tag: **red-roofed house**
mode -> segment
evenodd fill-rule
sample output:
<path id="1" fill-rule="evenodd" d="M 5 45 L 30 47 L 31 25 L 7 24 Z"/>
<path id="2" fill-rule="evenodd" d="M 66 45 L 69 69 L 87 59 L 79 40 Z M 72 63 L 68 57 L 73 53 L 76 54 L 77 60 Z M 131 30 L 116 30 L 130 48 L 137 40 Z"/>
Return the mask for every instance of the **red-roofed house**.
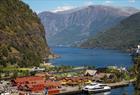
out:
<path id="1" fill-rule="evenodd" d="M 49 80 L 46 81 L 43 77 L 34 76 L 31 76 L 27 77 L 21 77 L 17 78 L 14 80 L 12 80 L 12 82 L 13 86 L 17 86 L 18 88 L 18 90 L 28 92 L 35 92 L 33 93 L 41 92 L 45 91 L 46 88 L 48 88 L 48 91 L 49 95 L 56 94 L 60 93 L 59 92 L 59 89 L 57 88 L 61 87 L 60 83 L 58 82 L 53 81 Z"/>

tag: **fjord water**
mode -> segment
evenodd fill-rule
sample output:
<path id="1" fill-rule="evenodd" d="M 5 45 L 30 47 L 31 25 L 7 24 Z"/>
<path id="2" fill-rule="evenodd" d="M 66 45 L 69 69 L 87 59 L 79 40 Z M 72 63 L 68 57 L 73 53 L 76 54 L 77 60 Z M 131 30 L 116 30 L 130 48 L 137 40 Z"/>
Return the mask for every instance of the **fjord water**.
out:
<path id="1" fill-rule="evenodd" d="M 123 87 L 110 90 L 112 91 L 100 93 L 96 94 L 89 94 L 92 95 L 134 95 L 134 89 L 133 85 L 130 85 L 126 87 Z M 85 94 L 76 94 L 79 95 L 87 95 Z"/>
<path id="2" fill-rule="evenodd" d="M 64 65 L 81 66 L 87 65 L 90 66 L 101 67 L 112 66 L 116 65 L 117 66 L 122 66 L 129 67 L 133 65 L 131 57 L 128 53 L 126 53 L 119 51 L 115 50 L 99 49 L 90 49 L 74 48 L 66 48 L 58 47 L 60 48 L 56 47 L 58 48 L 52 48 L 52 52 L 61 56 L 62 57 L 52 60 L 49 61 L 55 65 Z"/>
<path id="3" fill-rule="evenodd" d="M 133 64 L 131 57 L 128 53 L 126 53 L 119 51 L 115 50 L 99 49 L 89 49 L 73 48 L 64 48 L 60 47 L 62 48 L 52 48 L 52 52 L 61 56 L 62 57 L 52 60 L 49 61 L 55 65 L 66 65 L 81 66 L 86 65 L 100 67 L 112 66 L 113 65 L 120 66 L 124 66 L 128 68 L 132 66 Z M 118 88 L 117 89 L 113 89 L 109 92 L 102 93 L 96 94 L 93 95 L 125 95 L 124 93 L 128 93 L 126 95 L 133 95 L 134 91 L 134 89 L 133 85 L 128 85 L 130 86 Z M 83 94 L 76 94 L 79 95 L 85 95 Z"/>

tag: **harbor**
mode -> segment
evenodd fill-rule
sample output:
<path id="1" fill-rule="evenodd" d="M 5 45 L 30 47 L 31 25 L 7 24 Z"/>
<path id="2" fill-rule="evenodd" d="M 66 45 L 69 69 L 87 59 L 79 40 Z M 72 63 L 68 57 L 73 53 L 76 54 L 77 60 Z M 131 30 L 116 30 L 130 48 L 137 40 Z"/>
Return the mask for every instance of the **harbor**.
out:
<path id="1" fill-rule="evenodd" d="M 134 88 L 132 84 L 134 83 L 136 79 L 133 67 L 130 66 L 128 67 L 117 65 L 109 65 L 101 67 L 89 65 L 78 66 L 58 65 L 50 62 L 46 64 L 45 60 L 44 63 L 37 67 L 24 68 L 6 67 L 2 67 L 0 70 L 1 71 L 0 92 L 1 95 L 24 95 L 28 94 L 33 95 L 47 95 L 45 94 L 52 95 L 82 95 L 80 94 L 86 95 L 85 91 L 86 92 L 91 93 L 111 92 L 112 94 L 108 95 L 113 95 L 113 93 L 117 93 L 114 91 L 118 91 L 115 89 L 119 89 L 118 94 L 122 87 L 123 88 L 128 88 L 131 90 L 130 91 Z M 127 91 L 123 90 L 122 90 L 121 94 Z M 58 59 L 52 59 L 55 60 L 60 60 Z M 130 84 L 132 86 L 129 88 Z M 90 56 L 90 54 L 87 55 Z M 64 56 L 60 57 L 63 58 L 63 57 Z M 105 56 L 106 58 L 106 53 Z M 130 92 L 131 93 L 134 91 Z"/>
<path id="2" fill-rule="evenodd" d="M 57 88 L 52 90 L 54 91 L 50 90 L 49 89 L 50 92 L 48 93 L 55 93 L 52 95 L 69 95 L 82 94 L 83 93 L 82 89 L 84 85 L 82 86 L 61 86 L 63 85 L 60 86 L 57 82 L 57 86 L 56 87 L 56 83 L 54 87 L 55 87 Z M 118 88 L 126 87 L 133 83 L 135 80 L 130 80 L 132 81 L 125 81 L 113 83 L 109 83 L 105 85 L 109 85 L 107 86 L 111 87 L 111 90 Z M 10 90 L 12 91 L 8 90 L 13 93 L 9 94 L 6 95 L 21 95 L 18 93 L 22 93 L 24 95 L 23 93 L 25 93 L 23 90 L 20 90 L 20 91 L 16 89 L 18 88 L 14 87 L 9 87 L 6 89 L 12 89 Z M 52 85 L 51 81 L 49 81 L 47 82 L 48 86 L 51 86 L 52 88 L 53 83 Z M 42 93 L 44 92 L 42 92 L 38 93 L 35 93 L 37 95 L 46 95 Z M 38 92 L 40 88 L 39 87 L 35 90 L 32 91 L 35 92 L 37 91 Z M 51 95 L 53 94 L 49 94 L 47 95 Z M 97 92 L 100 93 L 102 92 Z M 25 92 L 27 93 L 29 92 Z M 34 93 L 31 94 L 32 95 Z M 3 95 L 2 93 L 1 95 Z M 1 86 L 2 88 L 2 85 Z"/>
<path id="3" fill-rule="evenodd" d="M 3 93 L 10 93 L 6 95 L 21 95 L 19 94 L 25 95 L 28 93 L 30 93 L 32 95 L 34 94 L 39 95 L 45 95 L 45 93 L 48 93 L 48 95 L 72 95 L 80 93 L 83 93 L 83 88 L 87 85 L 94 84 L 92 83 L 102 84 L 107 86 L 111 88 L 108 90 L 110 90 L 121 87 L 129 86 L 129 84 L 132 84 L 135 80 L 132 75 L 132 77 L 129 76 L 129 72 L 132 73 L 129 71 L 128 73 L 127 69 L 121 67 L 111 66 L 104 68 L 92 69 L 88 67 L 71 67 L 73 68 L 67 67 L 62 67 L 64 66 L 60 67 L 59 66 L 59 71 L 51 73 L 53 69 L 52 69 L 49 71 L 45 71 L 45 69 L 38 67 L 30 69 L 32 73 L 33 72 L 37 72 L 34 75 L 18 77 L 14 78 L 7 79 L 7 81 L 2 81 L 1 79 L 1 87 L 0 92 L 1 90 L 1 95 L 3 95 Z M 116 75 L 120 73 L 121 75 L 122 73 L 126 74 L 126 75 L 122 77 L 119 77 Z M 96 92 L 98 93 L 106 91 L 107 90 L 103 90 Z M 51 68 L 56 68 L 57 67 L 51 65 L 50 69 Z M 62 73 L 62 69 L 64 70 Z M 9 85 L 7 88 L 7 84 Z M 63 68 L 68 68 L 66 69 Z M 117 70 L 117 74 L 116 72 Z"/>
<path id="4" fill-rule="evenodd" d="M 67 87 L 62 87 L 62 89 L 59 94 L 55 94 L 58 95 L 71 95 L 84 93 L 83 92 L 81 88 L 78 87 L 80 86 L 75 86 L 73 87 L 69 86 Z M 133 86 L 133 82 L 136 80 L 132 80 L 128 81 L 121 81 L 123 82 L 109 83 L 105 85 L 109 85 L 107 86 L 111 87 L 111 90 L 117 88 L 126 87 L 130 85 L 131 83 Z M 99 92 L 97 93 L 102 93 L 100 92 Z"/>

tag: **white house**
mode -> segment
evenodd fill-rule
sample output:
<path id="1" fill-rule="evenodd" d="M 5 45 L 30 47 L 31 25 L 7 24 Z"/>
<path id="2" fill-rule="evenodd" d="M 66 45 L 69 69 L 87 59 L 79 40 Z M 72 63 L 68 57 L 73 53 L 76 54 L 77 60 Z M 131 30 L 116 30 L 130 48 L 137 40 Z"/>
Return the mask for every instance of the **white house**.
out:
<path id="1" fill-rule="evenodd" d="M 86 70 L 84 75 L 88 76 L 92 76 L 96 75 L 97 71 L 98 70 Z"/>
<path id="2" fill-rule="evenodd" d="M 33 71 L 44 71 L 46 69 L 44 68 L 34 67 L 30 70 Z"/>
<path id="3" fill-rule="evenodd" d="M 140 45 L 138 45 L 137 48 L 136 53 L 139 54 L 140 54 Z"/>

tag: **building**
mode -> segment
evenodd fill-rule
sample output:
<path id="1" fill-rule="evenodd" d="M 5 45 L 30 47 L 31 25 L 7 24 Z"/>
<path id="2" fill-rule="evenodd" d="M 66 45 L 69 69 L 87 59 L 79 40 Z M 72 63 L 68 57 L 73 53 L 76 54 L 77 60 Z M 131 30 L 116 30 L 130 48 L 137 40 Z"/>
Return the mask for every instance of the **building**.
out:
<path id="1" fill-rule="evenodd" d="M 137 46 L 136 54 L 138 54 L 139 56 L 140 52 L 140 45 Z"/>
<path id="2" fill-rule="evenodd" d="M 18 85 L 27 84 L 35 84 L 36 82 L 36 84 L 40 82 L 44 82 L 45 84 L 45 80 L 41 77 L 35 76 L 28 76 L 26 77 L 18 77 L 14 80 L 12 80 L 12 84 L 18 86 Z"/>
<path id="3" fill-rule="evenodd" d="M 86 70 L 84 75 L 87 76 L 92 76 L 96 75 L 97 71 L 98 70 Z"/>
<path id="4" fill-rule="evenodd" d="M 17 78 L 14 80 L 12 80 L 12 82 L 13 86 L 17 86 L 18 88 L 18 90 L 26 91 L 35 92 L 40 92 L 44 90 L 46 85 L 46 83 L 44 79 L 44 78 L 36 76 L 29 76 L 27 77 L 21 77 Z"/>
<path id="5" fill-rule="evenodd" d="M 115 74 L 111 73 L 99 73 L 94 76 L 95 80 L 99 80 L 105 77 L 105 76 L 109 79 L 113 79 L 115 76 Z"/>
<path id="6" fill-rule="evenodd" d="M 44 64 L 40 64 L 43 66 L 48 67 L 56 67 L 51 63 L 46 63 L 44 60 Z"/>
<path id="7" fill-rule="evenodd" d="M 59 91 L 59 87 L 61 87 L 60 83 L 58 82 L 53 81 L 49 80 L 46 81 L 43 77 L 35 76 L 30 76 L 26 77 L 21 77 L 17 78 L 14 80 L 12 80 L 12 82 L 13 86 L 17 86 L 18 90 L 24 92 L 28 93 L 26 92 L 35 93 L 43 93 L 47 88 L 48 93 L 51 94 L 58 94 L 60 90 Z"/>
<path id="8" fill-rule="evenodd" d="M 106 68 L 111 69 L 118 69 L 118 67 L 116 66 L 109 66 Z"/>
<path id="9" fill-rule="evenodd" d="M 127 69 L 124 67 L 111 66 L 106 67 L 109 69 L 112 69 L 120 71 L 120 72 L 123 71 L 127 72 Z"/>
<path id="10" fill-rule="evenodd" d="M 35 76 L 41 77 L 45 79 L 50 79 L 48 78 L 52 75 L 45 72 L 40 72 L 42 73 L 36 73 Z"/>
<path id="11" fill-rule="evenodd" d="M 136 46 L 139 48 L 137 49 L 140 49 L 140 45 Z"/>
<path id="12" fill-rule="evenodd" d="M 41 71 L 45 71 L 45 68 L 35 67 L 34 67 L 30 70 L 34 72 L 35 71 L 40 72 Z"/>

